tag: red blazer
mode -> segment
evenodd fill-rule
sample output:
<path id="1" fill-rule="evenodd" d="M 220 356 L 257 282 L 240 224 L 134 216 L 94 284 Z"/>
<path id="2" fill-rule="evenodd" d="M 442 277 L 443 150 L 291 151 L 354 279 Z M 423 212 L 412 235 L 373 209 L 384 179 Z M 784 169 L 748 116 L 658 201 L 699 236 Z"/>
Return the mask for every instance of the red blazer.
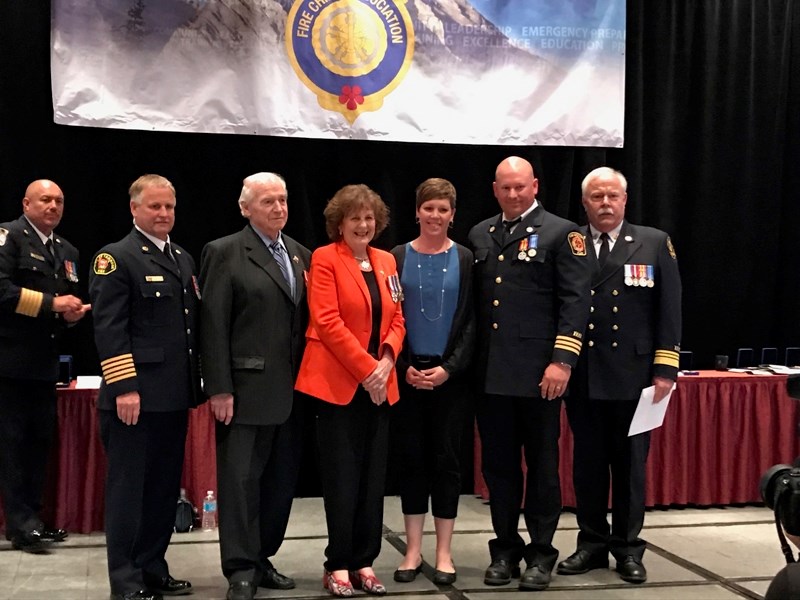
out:
<path id="1" fill-rule="evenodd" d="M 333 404 L 346 405 L 351 401 L 361 381 L 373 372 L 378 361 L 367 352 L 372 325 L 372 312 L 369 291 L 361 271 L 348 246 L 342 241 L 318 248 L 312 255 L 307 291 L 310 314 L 310 323 L 306 334 L 307 342 L 295 389 Z M 397 274 L 395 258 L 389 253 L 369 247 L 368 252 L 381 296 L 380 353 L 387 346 L 391 348 L 395 357 L 399 356 L 405 333 L 400 301 L 393 301 L 388 283 L 388 276 Z M 394 368 L 387 381 L 387 396 L 390 404 L 394 404 L 400 397 Z"/>

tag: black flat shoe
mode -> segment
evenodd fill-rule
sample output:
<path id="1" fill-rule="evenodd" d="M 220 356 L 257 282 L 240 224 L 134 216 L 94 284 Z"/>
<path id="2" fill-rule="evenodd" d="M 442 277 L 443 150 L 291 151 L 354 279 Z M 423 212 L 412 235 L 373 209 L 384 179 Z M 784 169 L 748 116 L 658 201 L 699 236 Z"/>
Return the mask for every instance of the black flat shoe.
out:
<path id="1" fill-rule="evenodd" d="M 457 579 L 457 572 L 447 572 L 441 571 L 437 569 L 434 573 L 432 580 L 434 584 L 439 585 L 452 585 Z"/>
<path id="2" fill-rule="evenodd" d="M 415 581 L 417 574 L 421 573 L 422 567 L 422 562 L 419 563 L 421 564 L 414 569 L 396 569 L 393 575 L 394 582 L 405 583 L 409 583 Z"/>
<path id="3" fill-rule="evenodd" d="M 110 594 L 110 600 L 162 600 L 162 595 L 148 590 L 140 590 L 121 594 Z"/>

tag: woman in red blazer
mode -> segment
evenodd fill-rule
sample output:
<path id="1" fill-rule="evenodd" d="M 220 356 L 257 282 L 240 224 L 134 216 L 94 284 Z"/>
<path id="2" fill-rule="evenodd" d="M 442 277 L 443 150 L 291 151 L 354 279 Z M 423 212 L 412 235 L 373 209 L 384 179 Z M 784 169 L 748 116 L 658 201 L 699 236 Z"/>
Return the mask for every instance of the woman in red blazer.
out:
<path id="1" fill-rule="evenodd" d="M 388 209 L 378 195 L 365 185 L 350 185 L 340 189 L 325 207 L 326 230 L 333 243 L 316 250 L 312 256 L 307 288 L 310 316 L 306 347 L 296 385 L 297 390 L 319 399 L 317 427 L 320 468 L 329 539 L 327 548 L 323 584 L 333 596 L 352 596 L 354 587 L 375 595 L 384 595 L 387 589 L 375 576 L 372 565 L 379 553 L 382 539 L 383 501 L 388 447 L 388 407 L 399 399 L 394 363 L 402 346 L 405 330 L 401 307 L 402 295 L 394 257 L 390 253 L 371 248 L 368 243 L 388 225 Z"/>

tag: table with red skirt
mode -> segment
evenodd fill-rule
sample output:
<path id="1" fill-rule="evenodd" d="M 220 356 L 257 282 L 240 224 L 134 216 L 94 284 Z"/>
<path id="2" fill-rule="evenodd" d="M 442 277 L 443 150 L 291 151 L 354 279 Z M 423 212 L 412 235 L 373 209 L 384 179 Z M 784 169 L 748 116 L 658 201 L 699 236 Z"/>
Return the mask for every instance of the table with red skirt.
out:
<path id="1" fill-rule="evenodd" d="M 68 388 L 59 388 L 57 393 L 58 415 L 58 430 L 48 471 L 47 485 L 44 496 L 42 518 L 49 525 L 79 533 L 104 530 L 104 499 L 106 459 L 99 432 L 96 404 L 98 389 L 75 389 L 74 384 Z M 190 412 L 181 487 L 186 489 L 190 501 L 196 506 L 200 507 L 207 490 L 216 490 L 216 466 L 214 420 L 207 402 Z M 0 510 L 0 527 L 5 527 L 4 516 Z"/>
<path id="2" fill-rule="evenodd" d="M 690 505 L 707 506 L 761 502 L 758 486 L 762 473 L 773 464 L 790 463 L 800 454 L 800 442 L 797 435 L 797 404 L 786 393 L 786 376 L 764 376 L 702 370 L 697 376 L 681 376 L 671 399 L 663 426 L 653 431 L 647 467 L 646 502 L 648 506 Z M 79 533 L 103 530 L 105 469 L 106 459 L 99 435 L 96 406 L 97 390 L 58 389 L 58 430 L 45 494 L 43 516 L 47 524 Z M 195 506 L 199 506 L 207 490 L 216 490 L 216 473 L 214 419 L 206 402 L 190 412 L 182 486 Z M 560 444 L 560 468 L 563 503 L 567 507 L 576 505 L 572 481 L 572 439 L 565 413 L 562 417 Z M 480 439 L 475 435 L 475 492 L 486 498 L 488 493 L 480 471 Z M 5 524 L 0 510 L 0 528 Z"/>
<path id="3" fill-rule="evenodd" d="M 785 375 L 767 375 L 701 370 L 698 375 L 681 375 L 672 396 L 662 427 L 653 430 L 646 474 L 646 503 L 648 507 L 678 505 L 710 506 L 761 502 L 759 483 L 762 473 L 772 465 L 782 463 L 790 464 L 800 453 L 797 423 L 797 401 L 787 396 Z M 562 406 L 559 466 L 563 506 L 575 507 L 575 495 L 572 477 L 573 442 L 565 411 Z M 488 500 L 488 491 L 481 473 L 481 451 L 480 440 L 476 430 L 474 451 L 475 463 L 475 493 Z"/>

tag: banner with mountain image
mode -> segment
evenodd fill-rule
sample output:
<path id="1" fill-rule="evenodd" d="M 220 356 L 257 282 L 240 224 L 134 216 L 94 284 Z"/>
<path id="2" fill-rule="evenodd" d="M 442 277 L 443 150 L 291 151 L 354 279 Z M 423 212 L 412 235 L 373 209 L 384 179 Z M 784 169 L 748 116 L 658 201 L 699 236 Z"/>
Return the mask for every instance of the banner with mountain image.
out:
<path id="1" fill-rule="evenodd" d="M 625 72 L 625 0 L 52 0 L 52 82 L 55 122 L 67 125 L 171 131 L 468 144 L 622 147 L 623 143 Z"/>

